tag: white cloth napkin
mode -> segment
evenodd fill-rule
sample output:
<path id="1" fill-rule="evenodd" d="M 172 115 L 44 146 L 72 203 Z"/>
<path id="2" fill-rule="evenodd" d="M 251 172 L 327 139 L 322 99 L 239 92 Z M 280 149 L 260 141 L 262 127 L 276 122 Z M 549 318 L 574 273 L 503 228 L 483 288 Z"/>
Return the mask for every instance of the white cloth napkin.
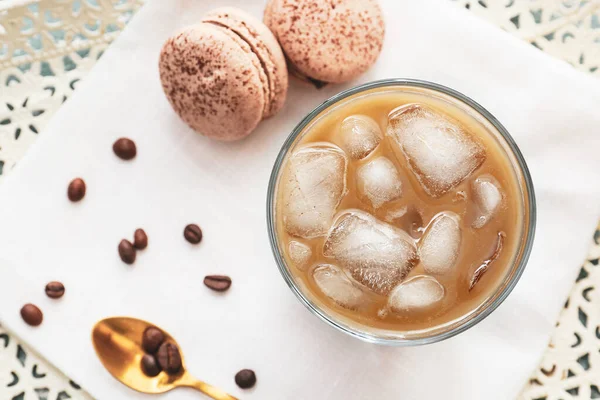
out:
<path id="1" fill-rule="evenodd" d="M 150 0 L 46 129 L 25 160 L 0 188 L 0 280 L 0 314 L 4 323 L 98 399 L 147 399 L 118 383 L 103 368 L 91 347 L 90 332 L 95 322 L 107 316 L 128 315 L 154 321 L 179 340 L 191 373 L 240 397 L 251 399 L 514 399 L 539 360 L 560 309 L 581 264 L 600 213 L 600 112 L 600 83 L 446 2 L 432 0 L 410 1 L 382 0 L 387 26 L 385 46 L 377 65 L 355 82 L 319 90 L 293 82 L 284 111 L 264 123 L 247 140 L 237 143 L 218 143 L 191 132 L 170 109 L 159 84 L 157 60 L 162 42 L 176 29 L 199 20 L 204 12 L 226 2 L 214 0 Z M 478 101 L 502 121 L 518 142 L 530 166 L 538 200 L 538 227 L 532 256 L 520 283 L 504 304 L 482 323 L 458 337 L 438 344 L 414 348 L 390 348 L 363 343 L 334 330 L 309 313 L 287 288 L 273 260 L 267 237 L 265 207 L 267 183 L 276 154 L 289 132 L 308 111 L 340 90 L 369 80 L 394 77 L 410 77 L 431 80 L 455 88 Z M 135 266 L 123 265 L 117 254 L 117 243 L 140 226 L 149 234 L 149 249 L 139 252 Z M 133 138 L 138 143 L 138 157 L 132 162 L 120 162 L 111 151 L 112 142 L 121 135 Z M 19 308 L 26 302 L 38 303 L 46 315 L 39 328 L 28 328 L 19 318 Z M 226 294 L 214 294 L 202 285 L 204 275 L 214 273 L 233 276 L 233 288 Z M 75 205 L 66 200 L 66 184 L 77 175 L 89 184 L 85 200 Z M 254 368 L 259 380 L 254 390 L 242 391 L 234 385 L 233 376 L 241 368 Z M 206 233 L 203 243 L 195 248 L 182 239 L 182 229 L 189 222 L 198 222 Z M 45 298 L 43 288 L 48 280 L 63 280 L 68 290 L 59 302 Z M 230 0 L 226 4 L 239 6 L 260 17 L 264 3 Z M 168 399 L 196 399 L 199 394 L 183 389 L 164 396 Z"/>

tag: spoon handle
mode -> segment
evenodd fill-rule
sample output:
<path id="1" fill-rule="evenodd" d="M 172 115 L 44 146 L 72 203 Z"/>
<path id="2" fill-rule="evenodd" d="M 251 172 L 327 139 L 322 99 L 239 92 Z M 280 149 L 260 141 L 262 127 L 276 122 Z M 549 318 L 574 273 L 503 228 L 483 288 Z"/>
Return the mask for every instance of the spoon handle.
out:
<path id="1" fill-rule="evenodd" d="M 203 393 L 211 398 L 215 400 L 238 400 L 238 399 L 213 386 L 206 383 L 202 381 L 192 378 L 190 378 L 181 383 L 181 387 L 182 386 L 193 388 Z"/>

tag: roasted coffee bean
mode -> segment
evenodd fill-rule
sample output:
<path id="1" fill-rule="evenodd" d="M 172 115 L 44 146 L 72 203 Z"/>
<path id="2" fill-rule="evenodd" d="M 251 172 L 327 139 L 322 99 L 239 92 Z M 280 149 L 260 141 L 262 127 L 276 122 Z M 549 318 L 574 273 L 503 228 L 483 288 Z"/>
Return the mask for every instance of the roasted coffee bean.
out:
<path id="1" fill-rule="evenodd" d="M 231 278 L 227 276 L 215 275 L 209 275 L 204 278 L 204 284 L 209 288 L 213 290 L 221 292 L 225 291 L 229 289 L 232 283 Z"/>
<path id="2" fill-rule="evenodd" d="M 123 239 L 119 244 L 118 249 L 119 255 L 122 261 L 127 264 L 134 264 L 136 257 L 136 250 L 133 246 L 132 243 L 125 239 Z"/>
<path id="3" fill-rule="evenodd" d="M 86 191 L 86 185 L 82 178 L 74 178 L 70 183 L 68 187 L 68 191 L 67 192 L 69 200 L 73 202 L 77 202 L 83 199 L 85 195 Z"/>
<path id="4" fill-rule="evenodd" d="M 141 250 L 145 249 L 147 247 L 148 243 L 148 238 L 144 230 L 142 229 L 137 229 L 134 234 L 134 241 L 133 245 L 136 249 Z"/>
<path id="5" fill-rule="evenodd" d="M 182 362 L 180 353 L 178 348 L 175 344 L 168 342 L 164 342 L 159 348 L 157 355 L 157 359 L 160 366 L 163 370 L 170 374 L 175 374 L 180 370 L 182 366 Z"/>
<path id="6" fill-rule="evenodd" d="M 147 353 L 154 354 L 157 352 L 160 346 L 165 340 L 165 336 L 161 330 L 155 327 L 149 327 L 143 332 L 142 343 L 142 347 Z"/>
<path id="7" fill-rule="evenodd" d="M 194 224 L 190 224 L 185 227 L 184 232 L 184 236 L 187 241 L 193 244 L 197 244 L 201 242 L 202 238 L 202 231 L 198 225 Z"/>
<path id="8" fill-rule="evenodd" d="M 130 139 L 126 138 L 121 138 L 114 142 L 113 146 L 113 150 L 116 155 L 120 158 L 124 160 L 131 160 L 136 156 L 137 152 L 135 142 Z"/>
<path id="9" fill-rule="evenodd" d="M 33 326 L 38 326 L 42 323 L 43 319 L 43 314 L 41 310 L 36 306 L 32 304 L 25 304 L 21 309 L 20 313 L 23 319 L 28 325 Z"/>
<path id="10" fill-rule="evenodd" d="M 254 371 L 248 369 L 244 369 L 240 371 L 235 375 L 235 381 L 238 386 L 243 389 L 247 389 L 253 387 L 256 383 L 257 380 Z"/>
<path id="11" fill-rule="evenodd" d="M 154 356 L 149 354 L 145 354 L 141 360 L 141 366 L 142 372 L 146 375 L 150 377 L 155 377 L 161 372 L 161 368 L 159 364 Z"/>
<path id="12" fill-rule="evenodd" d="M 48 297 L 55 299 L 61 298 L 64 294 L 65 293 L 65 289 L 64 285 L 60 282 L 56 281 L 52 281 L 47 284 L 45 288 L 45 292 Z"/>

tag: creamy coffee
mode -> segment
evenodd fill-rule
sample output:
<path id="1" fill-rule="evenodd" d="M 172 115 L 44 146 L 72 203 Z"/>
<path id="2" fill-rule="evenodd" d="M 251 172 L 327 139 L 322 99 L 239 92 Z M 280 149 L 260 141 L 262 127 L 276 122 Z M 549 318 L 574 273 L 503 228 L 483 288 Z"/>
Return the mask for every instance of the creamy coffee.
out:
<path id="1" fill-rule="evenodd" d="M 491 297 L 504 279 L 521 247 L 525 213 L 518 179 L 505 144 L 472 109 L 425 92 L 400 87 L 353 97 L 327 110 L 306 128 L 286 156 L 276 188 L 275 216 L 278 242 L 290 271 L 312 300 L 359 323 L 376 328 L 410 331 L 438 326 L 469 314 Z"/>

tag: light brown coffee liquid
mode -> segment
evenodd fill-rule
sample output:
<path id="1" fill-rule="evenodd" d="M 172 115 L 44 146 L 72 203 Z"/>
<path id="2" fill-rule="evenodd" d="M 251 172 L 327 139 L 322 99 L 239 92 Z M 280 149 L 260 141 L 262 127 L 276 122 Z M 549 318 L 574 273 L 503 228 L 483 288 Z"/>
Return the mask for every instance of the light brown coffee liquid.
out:
<path id="1" fill-rule="evenodd" d="M 314 142 L 328 142 L 340 146 L 338 135 L 341 123 L 346 117 L 357 114 L 367 115 L 377 121 L 384 135 L 382 142 L 367 158 L 358 161 L 348 157 L 347 192 L 337 210 L 360 209 L 405 231 L 418 241 L 427 225 L 437 213 L 451 211 L 461 216 L 462 238 L 459 255 L 452 272 L 434 276 L 445 288 L 445 297 L 433 307 L 385 313 L 387 298 L 364 288 L 371 300 L 363 306 L 350 309 L 338 305 L 320 291 L 311 276 L 311 268 L 318 263 L 336 264 L 335 260 L 323 256 L 324 237 L 309 239 L 293 237 L 286 232 L 282 219 L 282 192 L 280 183 L 277 189 L 276 215 L 277 233 L 288 268 L 313 301 L 364 325 L 377 328 L 401 331 L 428 329 L 457 319 L 473 311 L 494 293 L 512 267 L 514 258 L 520 250 L 524 226 L 524 207 L 518 179 L 501 139 L 489 131 L 490 126 L 483 124 L 467 106 L 454 104 L 441 97 L 437 98 L 431 94 L 405 88 L 394 88 L 353 98 L 325 113 L 306 129 L 288 153 L 288 157 L 300 146 Z M 426 193 L 409 167 L 405 158 L 386 134 L 389 112 L 402 105 L 412 103 L 422 104 L 440 113 L 461 126 L 485 148 L 486 158 L 482 165 L 457 186 L 439 198 L 433 198 Z M 402 182 L 402 197 L 375 209 L 370 203 L 360 200 L 356 185 L 356 171 L 360 166 L 382 154 L 395 164 Z M 491 220 L 480 229 L 472 228 L 477 207 L 473 204 L 472 181 L 485 174 L 491 175 L 499 182 L 503 196 L 502 205 Z M 310 246 L 312 254 L 306 269 L 302 271 L 294 267 L 287 250 L 291 239 Z M 491 262 L 487 271 L 470 290 L 470 283 L 476 269 L 495 252 L 500 231 L 505 235 L 502 248 L 497 258 Z M 413 276 L 424 274 L 423 266 L 419 262 L 404 281 Z M 405 206 L 407 211 L 401 218 L 390 219 L 393 213 Z M 283 170 L 289 167 L 284 160 Z"/>

